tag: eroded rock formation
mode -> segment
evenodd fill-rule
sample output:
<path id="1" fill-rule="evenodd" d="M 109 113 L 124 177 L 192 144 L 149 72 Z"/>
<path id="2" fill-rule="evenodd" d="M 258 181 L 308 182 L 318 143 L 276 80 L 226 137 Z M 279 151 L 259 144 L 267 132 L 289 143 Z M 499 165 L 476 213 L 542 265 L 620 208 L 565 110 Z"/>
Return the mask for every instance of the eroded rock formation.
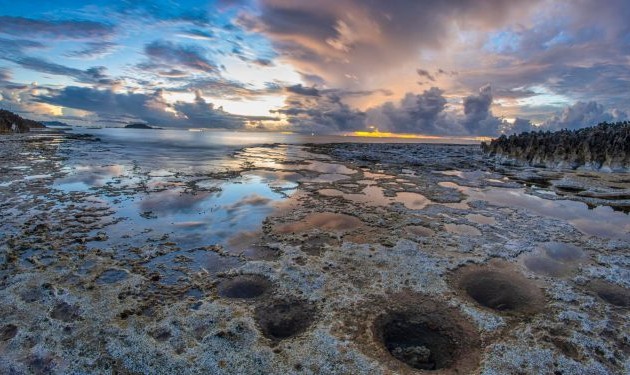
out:
<path id="1" fill-rule="evenodd" d="M 493 140 L 489 144 L 484 142 L 481 146 L 484 153 L 498 158 L 499 162 L 518 163 L 557 168 L 581 168 L 608 171 L 625 171 L 630 170 L 630 122 L 626 121 L 613 124 L 605 123 L 592 127 L 575 130 L 563 130 L 555 132 L 528 132 L 517 135 L 503 136 Z"/>

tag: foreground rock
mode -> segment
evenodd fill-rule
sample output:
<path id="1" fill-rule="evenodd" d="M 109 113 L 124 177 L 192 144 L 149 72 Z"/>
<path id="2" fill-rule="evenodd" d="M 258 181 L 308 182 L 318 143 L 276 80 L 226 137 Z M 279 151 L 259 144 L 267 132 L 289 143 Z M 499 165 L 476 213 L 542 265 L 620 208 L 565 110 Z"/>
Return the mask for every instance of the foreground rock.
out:
<path id="1" fill-rule="evenodd" d="M 498 157 L 500 161 L 521 164 L 559 168 L 584 169 L 608 171 L 630 171 L 630 122 L 621 122 L 613 124 L 603 123 L 593 127 L 570 131 L 566 130 L 554 132 L 531 132 L 507 137 L 504 135 L 487 143 L 482 143 L 482 150 L 487 154 Z"/>
<path id="2" fill-rule="evenodd" d="M 25 119 L 18 115 L 12 112 L 5 110 L 0 110 L 0 133 L 22 133 L 29 132 L 31 128 L 44 128 L 45 126 L 39 122 L 33 120 Z"/>

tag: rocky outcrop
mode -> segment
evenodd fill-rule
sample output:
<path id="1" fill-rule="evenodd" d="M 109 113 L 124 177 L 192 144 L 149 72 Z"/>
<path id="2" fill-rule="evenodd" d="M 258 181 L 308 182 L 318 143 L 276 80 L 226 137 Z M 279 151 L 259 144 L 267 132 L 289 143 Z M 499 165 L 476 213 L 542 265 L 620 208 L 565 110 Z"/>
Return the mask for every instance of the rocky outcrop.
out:
<path id="1" fill-rule="evenodd" d="M 593 170 L 612 171 L 630 171 L 630 122 L 626 121 L 614 124 L 602 123 L 596 126 L 577 130 L 563 130 L 555 132 L 529 132 L 508 136 L 504 135 L 487 143 L 483 142 L 481 146 L 484 153 L 497 158 L 502 163 L 526 164 L 554 168 L 569 168 L 574 169 L 581 168 Z"/>
<path id="2" fill-rule="evenodd" d="M 44 128 L 45 126 L 39 122 L 33 120 L 25 119 L 18 115 L 12 112 L 5 110 L 0 110 L 0 133 L 22 133 L 29 132 L 31 128 Z"/>
<path id="3" fill-rule="evenodd" d="M 143 123 L 133 123 L 125 126 L 125 128 L 136 129 L 154 129 L 154 127 L 148 125 Z"/>

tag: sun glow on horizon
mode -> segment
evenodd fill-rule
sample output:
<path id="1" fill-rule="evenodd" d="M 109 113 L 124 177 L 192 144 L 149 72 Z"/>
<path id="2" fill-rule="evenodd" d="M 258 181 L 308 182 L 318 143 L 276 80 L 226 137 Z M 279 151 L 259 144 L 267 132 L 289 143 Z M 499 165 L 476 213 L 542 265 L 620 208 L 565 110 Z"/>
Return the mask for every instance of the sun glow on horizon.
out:
<path id="1" fill-rule="evenodd" d="M 356 131 L 346 134 L 346 136 L 376 138 L 389 138 L 406 139 L 429 140 L 441 140 L 445 141 L 452 140 L 483 142 L 492 140 L 492 137 L 479 136 L 463 137 L 444 136 L 404 133 L 382 132 L 376 129 L 375 130 L 365 131 Z"/>

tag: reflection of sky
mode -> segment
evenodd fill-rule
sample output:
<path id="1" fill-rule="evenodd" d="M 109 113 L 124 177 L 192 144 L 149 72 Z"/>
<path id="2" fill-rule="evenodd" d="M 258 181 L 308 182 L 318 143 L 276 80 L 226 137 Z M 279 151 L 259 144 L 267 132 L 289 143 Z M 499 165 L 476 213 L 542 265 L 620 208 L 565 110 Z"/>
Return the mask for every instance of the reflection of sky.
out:
<path id="1" fill-rule="evenodd" d="M 245 175 L 241 178 L 216 184 L 222 190 L 215 192 L 185 192 L 180 189 L 174 189 L 151 193 L 147 195 L 139 195 L 115 204 L 117 216 L 128 218 L 115 226 L 115 231 L 124 232 L 139 232 L 145 229 L 152 229 L 153 233 L 168 234 L 169 240 L 185 247 L 205 246 L 220 243 L 225 244 L 228 238 L 239 232 L 259 230 L 263 219 L 273 211 L 273 203 L 282 199 L 286 195 L 275 191 L 259 175 Z"/>
<path id="2" fill-rule="evenodd" d="M 630 216 L 623 213 L 614 211 L 610 206 L 599 206 L 590 210 L 585 203 L 568 200 L 549 200 L 526 194 L 524 189 L 514 189 L 496 188 L 478 189 L 461 186 L 451 182 L 444 182 L 439 184 L 445 187 L 456 188 L 468 196 L 470 200 L 482 200 L 498 206 L 524 209 L 539 215 L 566 220 L 583 233 L 591 235 L 614 238 L 630 238 Z"/>

